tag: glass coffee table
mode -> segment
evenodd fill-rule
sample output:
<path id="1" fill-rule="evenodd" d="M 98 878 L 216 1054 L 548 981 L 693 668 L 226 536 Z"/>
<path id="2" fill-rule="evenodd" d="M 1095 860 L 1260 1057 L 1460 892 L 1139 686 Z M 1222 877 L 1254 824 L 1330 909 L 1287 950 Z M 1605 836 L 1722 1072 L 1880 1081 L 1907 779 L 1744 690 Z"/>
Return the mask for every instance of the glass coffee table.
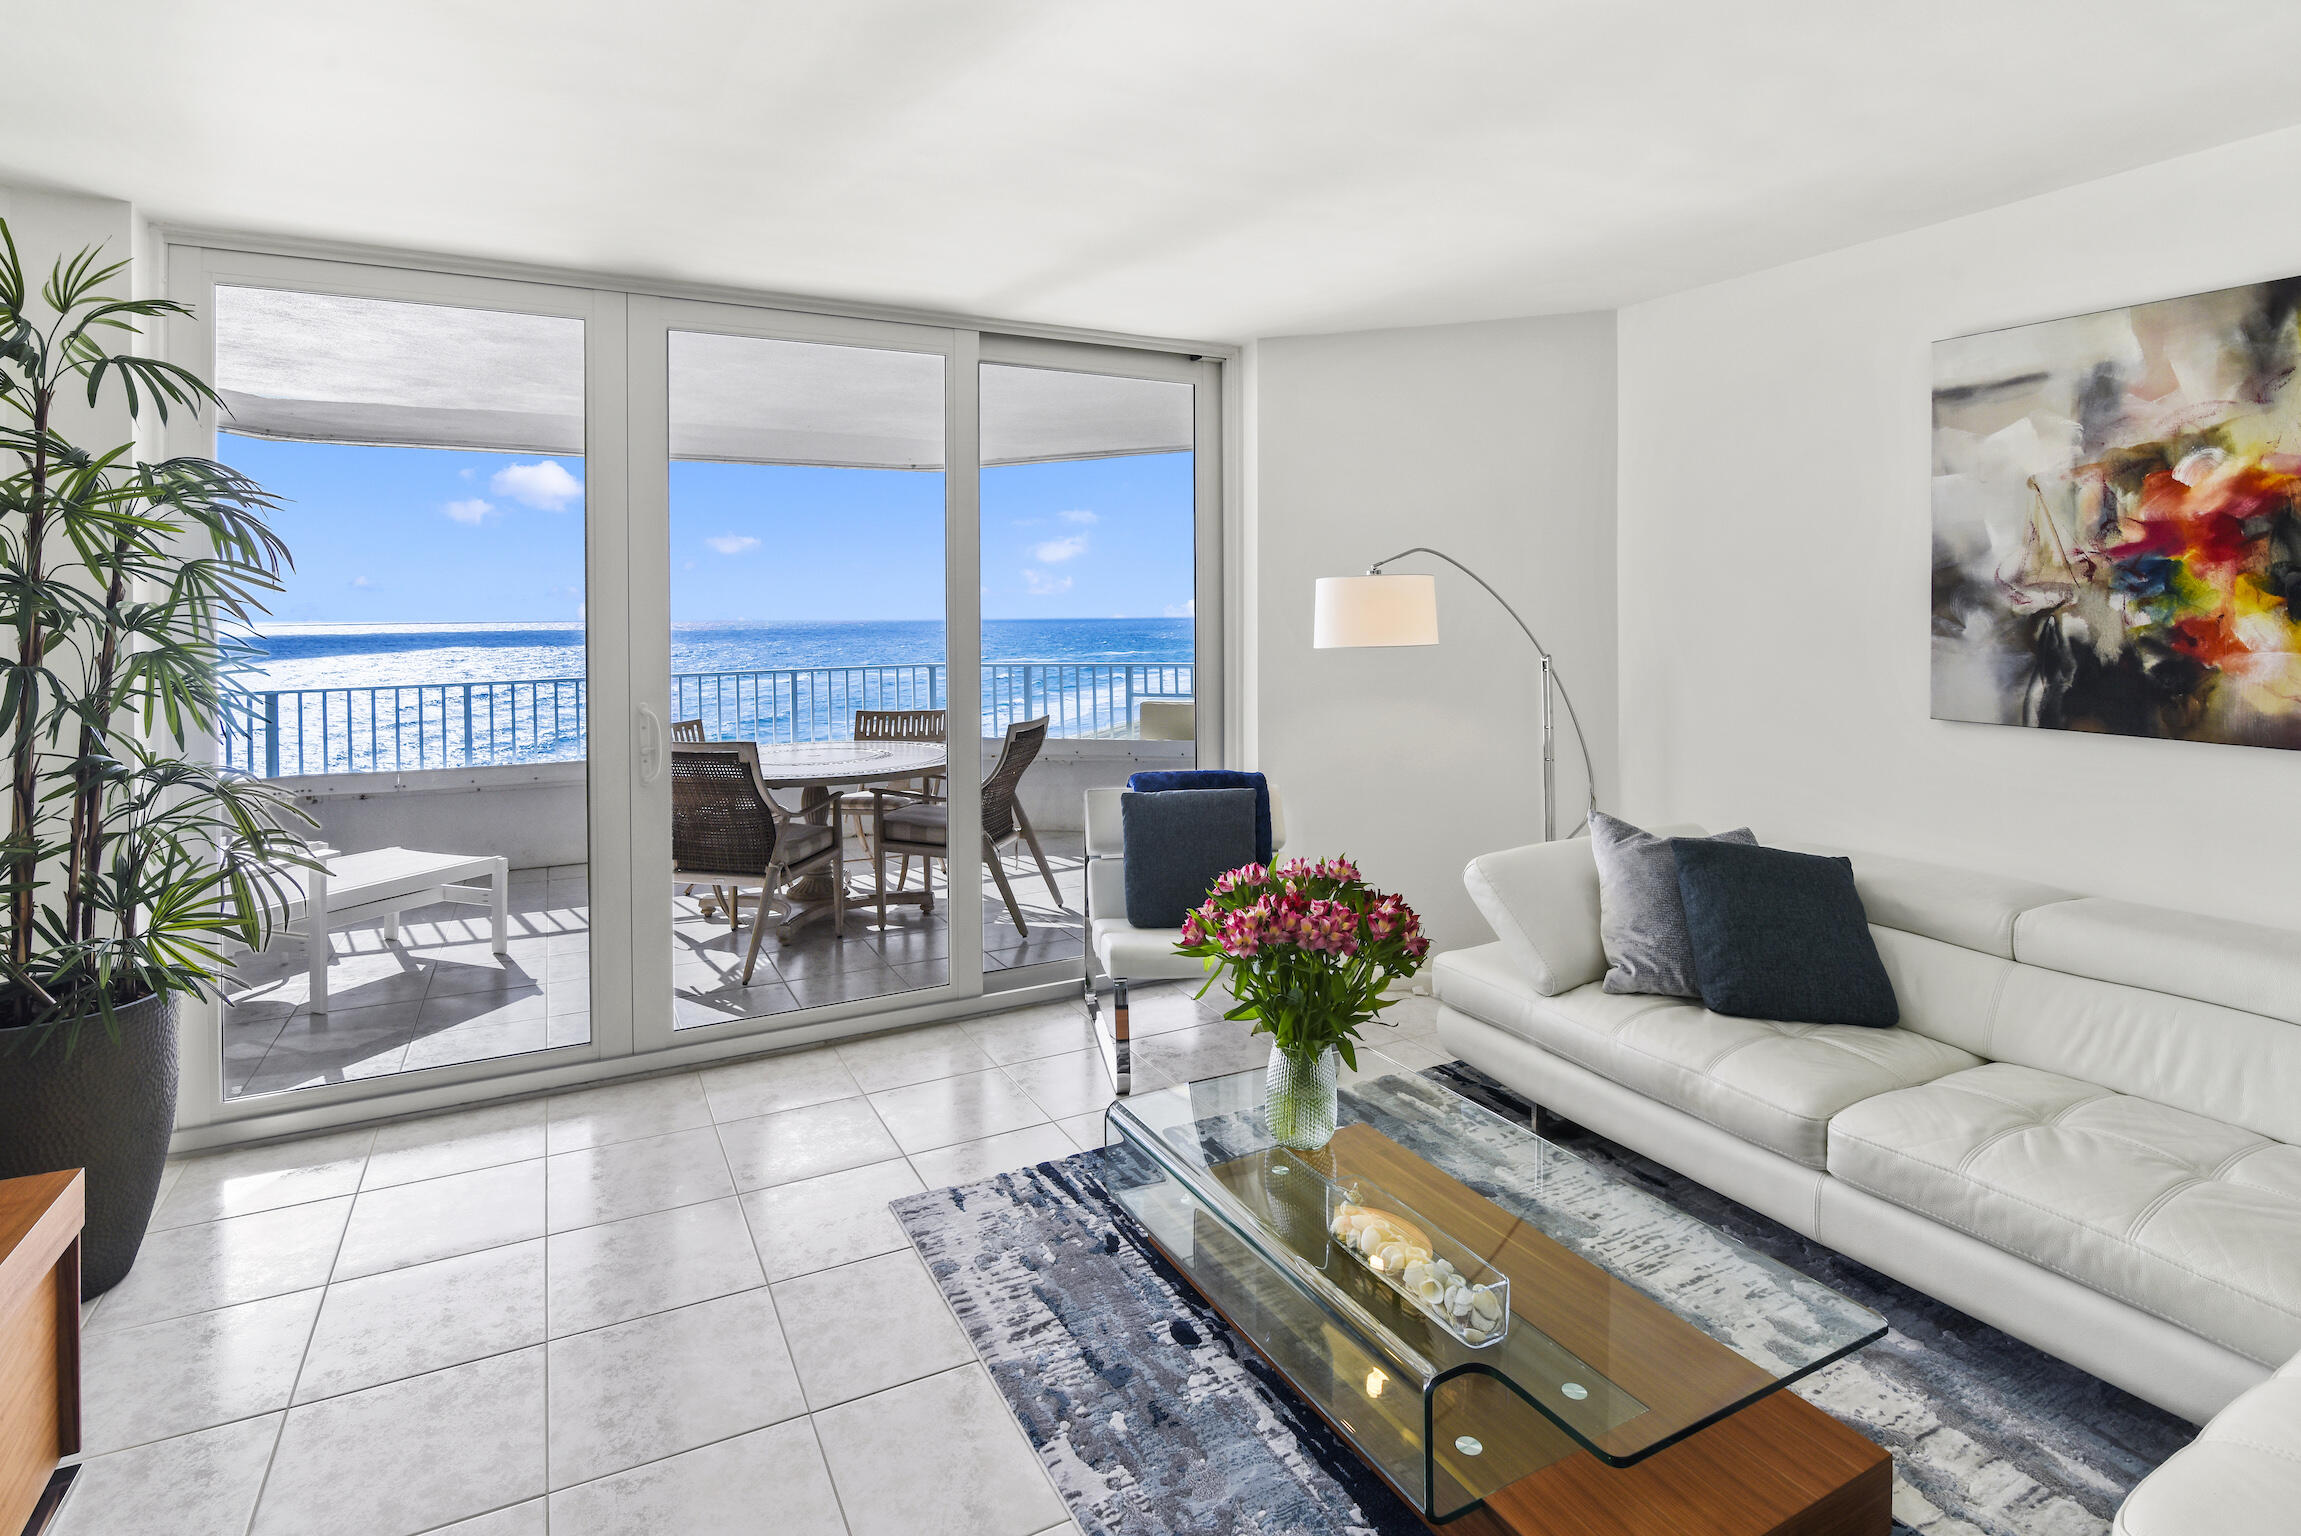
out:
<path id="1" fill-rule="evenodd" d="M 1316 1154 L 1276 1147 L 1263 1122 L 1260 1070 L 1119 1099 L 1107 1111 L 1108 1187 L 1178 1270 L 1426 1521 L 1499 1531 L 1880 1532 L 1890 1528 L 1890 1457 L 1782 1388 L 1884 1336 L 1884 1318 L 1442 1086 L 1363 1051 L 1368 1068 L 1342 1089 L 1342 1129 Z"/>

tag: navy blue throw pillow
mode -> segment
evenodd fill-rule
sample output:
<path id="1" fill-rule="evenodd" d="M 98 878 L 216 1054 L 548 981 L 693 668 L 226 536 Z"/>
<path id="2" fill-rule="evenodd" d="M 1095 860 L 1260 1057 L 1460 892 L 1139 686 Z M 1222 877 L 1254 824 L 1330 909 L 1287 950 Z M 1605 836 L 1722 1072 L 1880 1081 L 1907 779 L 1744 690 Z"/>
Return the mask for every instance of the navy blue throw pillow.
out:
<path id="1" fill-rule="evenodd" d="M 1125 789 L 1141 793 L 1246 788 L 1254 791 L 1256 798 L 1256 843 L 1251 862 L 1270 864 L 1274 850 L 1274 834 L 1266 778 L 1259 772 L 1193 769 L 1183 770 L 1137 771 L 1128 780 Z"/>
<path id="2" fill-rule="evenodd" d="M 1179 928 L 1187 912 L 1204 901 L 1216 876 L 1255 861 L 1255 791 L 1247 788 L 1123 792 L 1121 799 L 1127 920 L 1136 928 Z"/>
<path id="3" fill-rule="evenodd" d="M 1791 1022 L 1889 1027 L 1898 1023 L 1898 1005 L 1857 893 L 1849 860 L 1708 839 L 1674 838 L 1671 842 L 1703 1004 L 1716 1013 Z"/>

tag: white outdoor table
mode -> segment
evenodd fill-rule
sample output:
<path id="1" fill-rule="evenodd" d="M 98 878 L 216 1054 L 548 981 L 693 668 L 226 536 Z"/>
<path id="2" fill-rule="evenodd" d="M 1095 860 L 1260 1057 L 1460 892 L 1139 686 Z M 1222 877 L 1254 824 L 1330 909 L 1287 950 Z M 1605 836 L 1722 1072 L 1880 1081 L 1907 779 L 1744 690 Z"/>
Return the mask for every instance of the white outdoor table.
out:
<path id="1" fill-rule="evenodd" d="M 299 872 L 303 898 L 282 915 L 288 930 L 307 939 L 311 1012 L 325 1013 L 328 1005 L 327 966 L 333 953 L 327 937 L 331 930 L 383 918 L 386 941 L 398 941 L 402 911 L 444 902 L 491 907 L 491 949 L 498 955 L 506 954 L 508 919 L 508 860 L 500 856 L 471 856 L 389 847 L 353 855 L 314 850 L 324 858 L 323 870 Z M 459 882 L 487 880 L 492 888 L 484 892 Z"/>

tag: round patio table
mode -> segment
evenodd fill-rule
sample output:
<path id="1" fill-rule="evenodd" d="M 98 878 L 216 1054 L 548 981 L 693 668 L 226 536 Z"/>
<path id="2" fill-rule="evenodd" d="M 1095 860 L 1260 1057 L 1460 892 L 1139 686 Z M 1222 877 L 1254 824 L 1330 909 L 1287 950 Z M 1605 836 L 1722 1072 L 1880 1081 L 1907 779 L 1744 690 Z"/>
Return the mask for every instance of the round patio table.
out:
<path id="1" fill-rule="evenodd" d="M 832 790 L 845 786 L 860 786 L 923 778 L 943 773 L 947 766 L 947 751 L 942 743 L 893 741 L 755 743 L 763 782 L 769 789 L 800 789 L 799 817 L 819 825 L 827 819 Z M 803 924 L 832 910 L 832 876 L 815 874 L 794 882 L 785 893 L 796 908 L 782 926 L 782 941 Z M 924 905 L 931 897 L 931 874 L 926 891 L 890 893 L 889 899 Z"/>
<path id="2" fill-rule="evenodd" d="M 756 743 L 762 778 L 769 788 L 801 788 L 803 813 L 826 804 L 832 788 L 922 777 L 940 773 L 948 766 L 945 745 L 929 742 L 836 742 Z"/>

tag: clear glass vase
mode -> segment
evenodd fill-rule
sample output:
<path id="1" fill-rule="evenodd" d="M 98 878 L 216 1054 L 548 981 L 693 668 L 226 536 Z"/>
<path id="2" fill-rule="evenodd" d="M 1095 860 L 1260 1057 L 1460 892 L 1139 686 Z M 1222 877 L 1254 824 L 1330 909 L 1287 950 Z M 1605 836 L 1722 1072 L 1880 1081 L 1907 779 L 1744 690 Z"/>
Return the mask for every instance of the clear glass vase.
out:
<path id="1" fill-rule="evenodd" d="M 1273 1046 L 1266 1075 L 1265 1109 L 1268 1128 L 1278 1144 L 1301 1151 L 1315 1151 L 1323 1148 L 1335 1133 L 1337 1116 L 1338 1051 L 1330 1045 L 1314 1055 L 1301 1055 Z"/>

